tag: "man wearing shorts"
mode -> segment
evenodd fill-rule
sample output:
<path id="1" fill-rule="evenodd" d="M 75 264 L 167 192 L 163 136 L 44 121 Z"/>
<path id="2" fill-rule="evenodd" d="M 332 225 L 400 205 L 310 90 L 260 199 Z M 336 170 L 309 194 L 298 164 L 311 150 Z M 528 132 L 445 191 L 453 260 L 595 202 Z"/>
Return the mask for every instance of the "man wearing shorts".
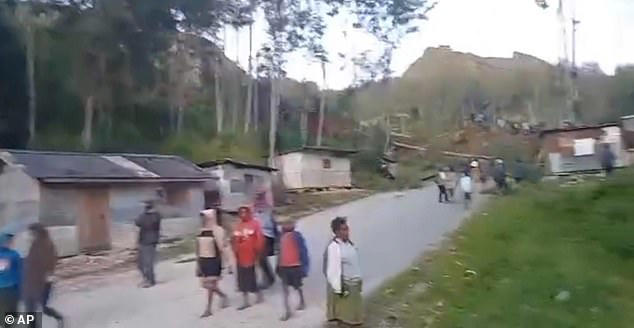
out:
<path id="1" fill-rule="evenodd" d="M 303 280 L 307 275 L 309 270 L 309 262 L 308 253 L 304 237 L 301 233 L 295 230 L 295 224 L 291 219 L 282 224 L 283 230 L 282 236 L 280 240 L 280 254 L 278 262 L 277 272 L 282 282 L 285 312 L 281 319 L 283 321 L 288 320 L 292 314 L 289 304 L 289 287 L 294 288 L 298 293 L 300 299 L 300 303 L 297 310 L 301 310 L 305 309 L 305 302 L 302 288 Z"/>

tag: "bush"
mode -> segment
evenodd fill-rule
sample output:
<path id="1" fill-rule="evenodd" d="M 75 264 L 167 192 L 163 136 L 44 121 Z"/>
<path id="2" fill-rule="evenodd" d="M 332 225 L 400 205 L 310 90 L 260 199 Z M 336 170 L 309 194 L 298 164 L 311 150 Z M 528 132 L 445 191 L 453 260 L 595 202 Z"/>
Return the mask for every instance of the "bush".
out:
<path id="1" fill-rule="evenodd" d="M 263 152 L 263 148 L 258 142 L 261 138 L 250 136 L 235 136 L 231 134 L 223 134 L 222 136 L 208 140 L 203 139 L 199 137 L 187 135 L 172 137 L 162 146 L 161 150 L 163 153 L 179 155 L 198 163 L 206 161 L 228 158 L 259 164 L 264 164 L 266 153 Z"/>

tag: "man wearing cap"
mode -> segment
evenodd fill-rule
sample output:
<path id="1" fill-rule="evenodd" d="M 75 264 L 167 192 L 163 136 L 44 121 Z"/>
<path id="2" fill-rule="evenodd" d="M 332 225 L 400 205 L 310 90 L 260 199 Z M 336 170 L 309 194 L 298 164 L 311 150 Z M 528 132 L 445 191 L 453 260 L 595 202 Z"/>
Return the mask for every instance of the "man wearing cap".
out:
<path id="1" fill-rule="evenodd" d="M 156 254 L 156 249 L 160 238 L 161 218 L 152 201 L 147 201 L 145 204 L 145 211 L 136 220 L 135 224 L 139 227 L 138 248 L 138 266 L 143 278 L 143 283 L 140 285 L 144 288 L 153 287 L 156 283 L 154 269 Z"/>

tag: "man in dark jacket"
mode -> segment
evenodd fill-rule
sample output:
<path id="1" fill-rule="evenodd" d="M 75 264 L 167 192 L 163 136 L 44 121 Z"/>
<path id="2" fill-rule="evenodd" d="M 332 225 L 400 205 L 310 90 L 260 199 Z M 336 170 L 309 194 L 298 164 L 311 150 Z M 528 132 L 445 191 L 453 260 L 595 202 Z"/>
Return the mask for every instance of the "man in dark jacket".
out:
<path id="1" fill-rule="evenodd" d="M 494 174 L 493 176 L 497 186 L 499 194 L 500 193 L 504 193 L 508 190 L 508 186 L 506 180 L 506 169 L 505 164 L 502 159 L 496 159 L 495 163 Z"/>
<path id="2" fill-rule="evenodd" d="M 603 150 L 601 154 L 601 163 L 606 175 L 611 175 L 612 171 L 613 171 L 616 158 L 616 157 L 612 151 L 609 144 L 605 143 L 604 145 L 603 143 Z"/>
<path id="3" fill-rule="evenodd" d="M 160 222 L 161 218 L 151 201 L 146 203 L 145 212 L 138 217 L 135 223 L 139 227 L 138 250 L 138 266 L 144 280 L 142 287 L 147 288 L 155 285 L 154 265 L 155 263 L 157 245 L 160 237 Z"/>

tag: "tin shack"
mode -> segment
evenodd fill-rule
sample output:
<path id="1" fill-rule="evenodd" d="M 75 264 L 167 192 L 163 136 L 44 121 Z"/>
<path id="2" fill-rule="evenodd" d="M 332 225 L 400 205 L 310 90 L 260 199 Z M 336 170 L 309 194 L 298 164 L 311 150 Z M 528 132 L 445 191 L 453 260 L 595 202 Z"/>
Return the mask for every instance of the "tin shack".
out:
<path id="1" fill-rule="evenodd" d="M 266 192 L 268 202 L 273 205 L 273 173 L 278 170 L 267 166 L 243 162 L 227 158 L 227 159 L 211 161 L 198 164 L 204 170 L 218 179 L 217 184 L 208 186 L 205 191 L 205 201 L 208 207 L 217 207 L 226 212 L 235 213 L 241 205 L 252 203 L 256 192 Z"/>
<path id="2" fill-rule="evenodd" d="M 106 154 L 50 152 L 11 150 L 0 150 L 0 226 L 20 230 L 30 223 L 39 221 L 47 226 L 62 256 L 74 255 L 82 251 L 109 249 L 115 244 L 125 247 L 134 246 L 135 229 L 134 220 L 143 210 L 145 201 L 154 201 L 164 218 L 162 229 L 165 235 L 194 232 L 198 225 L 197 213 L 204 207 L 203 185 L 212 179 L 210 175 L 189 161 L 176 156 L 137 154 Z"/>
<path id="3" fill-rule="evenodd" d="M 289 151 L 278 155 L 275 159 L 276 167 L 280 170 L 285 187 L 291 190 L 306 189 L 339 188 L 348 188 L 352 186 L 351 167 L 350 156 L 358 152 L 355 150 L 340 149 L 325 147 L 309 147 L 307 146 L 300 149 Z"/>
<path id="4" fill-rule="evenodd" d="M 601 162 L 601 155 L 606 144 L 616 157 L 615 167 L 623 167 L 628 165 L 627 155 L 620 125 L 615 123 L 601 125 L 563 128 L 547 130 L 542 131 L 540 135 L 542 143 L 541 156 L 545 163 L 548 173 L 556 175 L 577 172 L 597 171 L 602 169 Z"/>

